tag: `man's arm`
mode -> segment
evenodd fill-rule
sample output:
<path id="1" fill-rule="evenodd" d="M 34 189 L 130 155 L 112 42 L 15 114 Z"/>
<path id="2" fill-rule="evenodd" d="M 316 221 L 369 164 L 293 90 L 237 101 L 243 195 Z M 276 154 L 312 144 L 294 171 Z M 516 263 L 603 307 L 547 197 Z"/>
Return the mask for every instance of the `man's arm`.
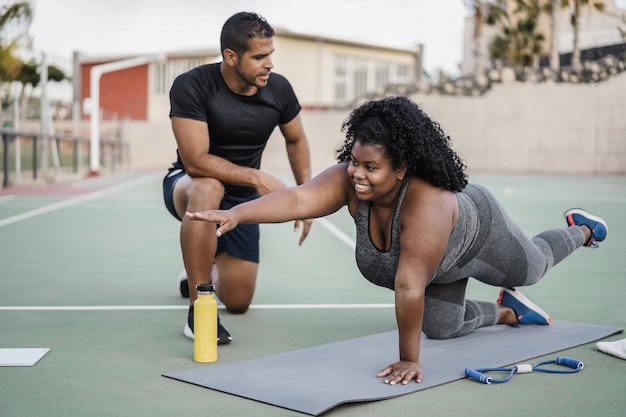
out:
<path id="1" fill-rule="evenodd" d="M 209 154 L 210 140 L 207 122 L 178 117 L 172 117 L 171 122 L 178 149 L 187 173 L 191 177 L 208 177 L 217 179 L 224 183 L 255 187 L 260 194 L 265 194 L 285 187 L 284 183 L 278 179 L 253 168 L 243 167 L 232 163 L 223 158 Z"/>
<path id="2" fill-rule="evenodd" d="M 302 122 L 301 115 L 299 114 L 289 122 L 283 125 L 279 125 L 286 142 L 286 148 L 290 166 L 297 184 L 303 184 L 311 179 L 311 171 L 310 152 L 307 139 Z"/>
<path id="3" fill-rule="evenodd" d="M 300 113 L 296 117 L 286 124 L 280 126 L 281 132 L 285 138 L 287 154 L 294 177 L 298 185 L 308 182 L 311 178 L 310 152 L 306 135 L 303 126 Z M 299 241 L 299 245 L 302 245 L 309 233 L 313 222 L 310 218 L 302 221 L 302 231 Z M 300 221 L 296 221 L 294 227 L 294 231 L 298 231 L 300 227 Z"/>

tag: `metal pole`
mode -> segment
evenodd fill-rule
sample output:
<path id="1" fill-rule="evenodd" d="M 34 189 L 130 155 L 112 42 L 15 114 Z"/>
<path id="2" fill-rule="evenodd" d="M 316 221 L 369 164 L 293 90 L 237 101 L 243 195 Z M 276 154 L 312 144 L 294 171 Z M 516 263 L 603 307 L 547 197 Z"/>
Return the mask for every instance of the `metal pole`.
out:
<path id="1" fill-rule="evenodd" d="M 90 98 L 91 102 L 90 121 L 90 175 L 98 175 L 100 167 L 100 151 L 99 147 L 100 137 L 100 116 L 99 95 L 100 91 L 99 84 L 102 73 L 97 70 L 98 65 L 91 68 L 90 89 Z"/>
<path id="2" fill-rule="evenodd" d="M 21 142 L 19 136 L 15 136 L 15 176 L 16 182 L 20 183 L 21 177 Z M 13 127 L 16 132 L 20 130 L 20 110 L 19 95 L 20 97 L 19 91 L 15 94 L 14 105 L 14 118 Z"/>
<path id="3" fill-rule="evenodd" d="M 81 96 L 82 75 L 80 61 L 80 53 L 77 51 L 73 51 L 73 66 L 72 85 L 73 91 L 72 116 L 73 134 L 77 137 L 82 135 L 81 121 L 82 119 Z M 75 149 L 75 172 L 79 172 L 82 167 L 82 146 L 79 146 L 77 139 Z"/>
<path id="4" fill-rule="evenodd" d="M 40 111 L 40 126 L 43 137 L 42 166 L 43 173 L 47 172 L 48 166 L 48 161 L 49 139 L 47 135 L 49 126 L 47 121 L 48 113 L 48 107 L 47 90 L 45 86 L 48 78 L 48 69 L 46 56 L 45 52 L 42 52 L 42 60 L 40 72 L 40 84 L 42 88 L 41 92 Z"/>
<path id="5" fill-rule="evenodd" d="M 33 136 L 33 179 L 37 179 L 38 166 L 37 161 L 37 135 Z"/>
<path id="6" fill-rule="evenodd" d="M 4 165 L 3 166 L 4 176 L 3 183 L 3 187 L 7 187 L 9 184 L 9 141 L 7 133 L 3 133 L 2 137 L 3 141 L 3 148 L 4 152 L 3 157 L 3 161 Z"/>
<path id="7" fill-rule="evenodd" d="M 74 173 L 78 173 L 79 171 L 79 140 L 76 138 L 74 138 L 74 142 L 73 151 L 74 155 L 73 156 L 73 163 Z"/>

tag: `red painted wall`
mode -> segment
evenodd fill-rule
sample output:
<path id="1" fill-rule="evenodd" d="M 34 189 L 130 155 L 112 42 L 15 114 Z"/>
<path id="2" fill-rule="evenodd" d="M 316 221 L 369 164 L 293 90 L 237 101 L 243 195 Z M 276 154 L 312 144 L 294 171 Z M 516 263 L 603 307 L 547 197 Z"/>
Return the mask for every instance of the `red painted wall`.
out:
<path id="1" fill-rule="evenodd" d="M 103 74 L 100 80 L 100 107 L 103 111 L 103 120 L 111 120 L 116 112 L 118 120 L 128 119 L 137 120 L 147 120 L 148 80 L 148 64 Z M 85 64 L 81 66 L 81 103 L 83 103 L 85 98 L 90 97 L 90 68 L 97 64 Z M 89 119 L 89 115 L 86 115 L 83 110 L 82 119 Z"/>

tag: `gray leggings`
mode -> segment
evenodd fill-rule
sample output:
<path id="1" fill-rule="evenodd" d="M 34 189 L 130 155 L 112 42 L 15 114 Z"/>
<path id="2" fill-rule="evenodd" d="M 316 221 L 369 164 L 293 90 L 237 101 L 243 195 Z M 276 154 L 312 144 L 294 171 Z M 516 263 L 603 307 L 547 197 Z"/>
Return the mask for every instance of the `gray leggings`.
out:
<path id="1" fill-rule="evenodd" d="M 429 338 L 442 339 L 462 336 L 477 328 L 497 324 L 499 317 L 499 307 L 497 303 L 464 299 L 469 276 L 490 285 L 510 288 L 535 284 L 544 276 L 548 269 L 555 265 L 585 243 L 585 236 L 580 227 L 570 227 L 547 230 L 530 239 L 521 230 L 508 216 L 495 198 L 485 187 L 470 184 L 464 191 L 477 206 L 480 225 L 476 239 L 466 255 L 441 276 L 437 276 L 426 288 L 425 309 L 423 324 L 423 331 Z"/>

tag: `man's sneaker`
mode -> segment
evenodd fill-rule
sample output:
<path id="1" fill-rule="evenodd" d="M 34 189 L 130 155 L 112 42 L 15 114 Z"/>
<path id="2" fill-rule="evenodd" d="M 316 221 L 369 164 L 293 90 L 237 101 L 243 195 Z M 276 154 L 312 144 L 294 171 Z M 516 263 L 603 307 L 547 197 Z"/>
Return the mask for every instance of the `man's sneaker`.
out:
<path id="1" fill-rule="evenodd" d="M 498 304 L 513 309 L 518 319 L 518 324 L 532 324 L 549 325 L 552 321 L 548 314 L 532 302 L 520 292 L 514 289 L 502 288 L 498 300 Z"/>
<path id="2" fill-rule="evenodd" d="M 219 316 L 218 317 L 218 330 L 217 339 L 218 345 L 227 344 L 231 342 L 232 338 L 229 332 L 225 329 L 221 323 Z M 190 306 L 187 323 L 184 328 L 184 335 L 191 339 L 194 339 L 194 331 L 193 329 L 194 325 L 193 312 L 193 308 L 194 307 Z"/>
<path id="3" fill-rule="evenodd" d="M 606 223 L 602 218 L 592 215 L 584 210 L 579 208 L 573 208 L 568 210 L 563 214 L 567 222 L 568 226 L 579 226 L 586 225 L 591 231 L 591 236 L 583 245 L 587 247 L 596 248 L 600 245 L 596 243 L 605 240 L 608 232 L 608 227 Z"/>
<path id="4" fill-rule="evenodd" d="M 179 274 L 177 278 L 177 285 L 183 298 L 189 298 L 189 288 L 187 274 L 185 270 L 183 269 Z"/>

